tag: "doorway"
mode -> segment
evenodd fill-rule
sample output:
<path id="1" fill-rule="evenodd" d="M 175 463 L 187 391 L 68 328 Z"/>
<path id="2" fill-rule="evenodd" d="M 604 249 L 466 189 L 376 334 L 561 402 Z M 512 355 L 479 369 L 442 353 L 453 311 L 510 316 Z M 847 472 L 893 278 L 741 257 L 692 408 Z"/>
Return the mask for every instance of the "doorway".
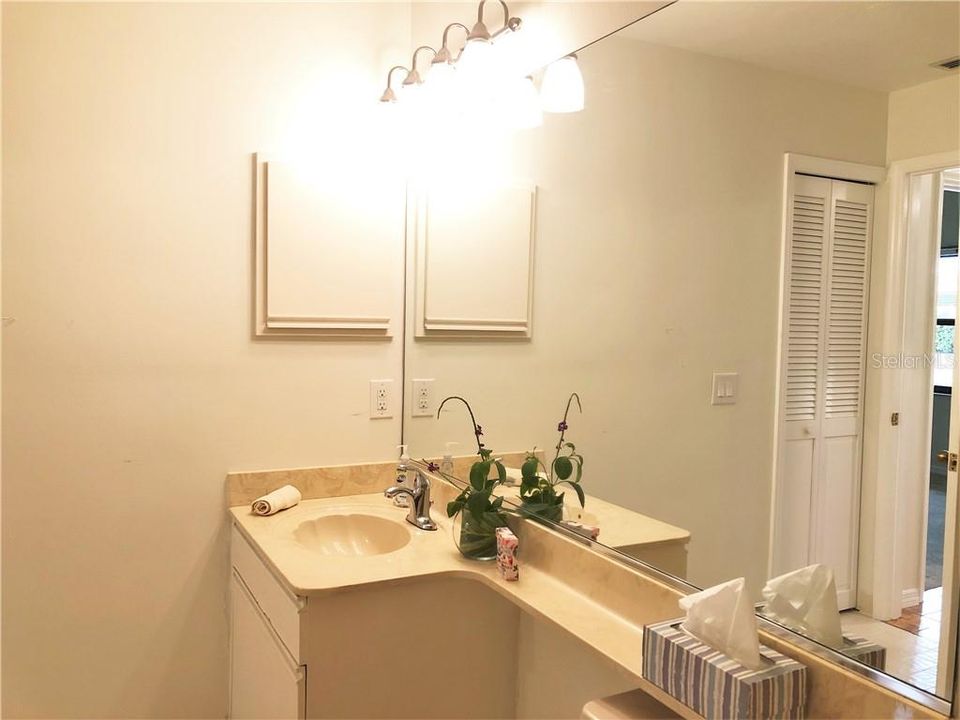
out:
<path id="1" fill-rule="evenodd" d="M 960 185 L 950 180 L 958 171 L 944 171 L 940 214 L 938 254 L 934 271 L 935 279 L 933 346 L 929 364 L 932 387 L 928 481 L 926 485 L 922 575 L 918 584 L 918 592 L 906 598 L 900 617 L 887 622 L 918 637 L 933 639 L 939 637 L 943 590 L 943 572 L 951 412 L 954 379 L 955 336 L 960 276 L 960 259 L 958 253 L 958 213 L 960 209 Z"/>
<path id="2" fill-rule="evenodd" d="M 925 506 L 922 574 L 918 596 L 905 603 L 900 617 L 888 622 L 920 637 L 938 637 L 943 600 L 945 527 L 947 511 L 949 449 L 955 360 L 956 323 L 960 282 L 960 258 L 958 254 L 958 233 L 960 229 L 960 170 L 954 169 L 942 172 L 935 284 L 933 342 L 929 365 L 931 372 L 932 392 L 928 481 L 925 487 Z"/>

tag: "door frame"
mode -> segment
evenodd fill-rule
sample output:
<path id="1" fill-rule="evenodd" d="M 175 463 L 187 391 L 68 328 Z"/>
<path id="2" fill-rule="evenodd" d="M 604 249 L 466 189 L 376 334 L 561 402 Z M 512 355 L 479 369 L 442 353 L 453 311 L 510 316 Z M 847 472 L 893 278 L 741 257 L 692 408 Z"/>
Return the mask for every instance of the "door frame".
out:
<path id="1" fill-rule="evenodd" d="M 905 490 L 905 469 L 900 461 L 907 451 L 898 426 L 892 424 L 892 414 L 902 412 L 903 400 L 903 368 L 878 368 L 870 361 L 867 365 L 861 508 L 858 597 L 858 608 L 877 619 L 886 620 L 898 617 L 902 609 L 902 591 L 898 582 L 897 569 L 901 552 L 896 541 L 898 524 L 897 511 L 898 495 Z M 899 353 L 903 348 L 906 323 L 907 292 L 912 288 L 911 273 L 920 271 L 908 262 L 909 177 L 955 167 L 960 163 L 960 152 L 955 151 L 897 161 L 890 164 L 886 178 L 878 188 L 871 288 L 871 321 L 868 333 L 868 358 Z"/>
<path id="2" fill-rule="evenodd" d="M 777 368 L 773 424 L 774 428 L 769 538 L 768 543 L 767 576 L 773 576 L 777 544 L 779 538 L 776 520 L 779 500 L 778 487 L 783 474 L 781 444 L 785 433 L 781 416 L 781 408 L 784 401 L 784 335 L 786 331 L 788 304 L 786 281 L 789 270 L 787 263 L 790 226 L 791 188 L 793 176 L 798 173 L 817 176 L 836 180 L 874 185 L 874 216 L 872 227 L 871 247 L 875 244 L 878 224 L 876 210 L 881 184 L 887 172 L 884 167 L 785 152 L 782 186 L 782 220 L 780 257 Z M 861 457 L 866 425 L 865 403 L 861 415 Z M 868 291 L 867 318 L 868 340 L 865 352 L 869 351 L 870 287 Z M 859 594 L 859 543 L 857 553 L 857 570 L 853 580 Z M 867 385 L 865 374 L 863 387 L 866 397 Z M 872 273 L 872 267 L 868 267 L 868 278 Z M 862 461 L 859 475 L 863 475 Z"/>

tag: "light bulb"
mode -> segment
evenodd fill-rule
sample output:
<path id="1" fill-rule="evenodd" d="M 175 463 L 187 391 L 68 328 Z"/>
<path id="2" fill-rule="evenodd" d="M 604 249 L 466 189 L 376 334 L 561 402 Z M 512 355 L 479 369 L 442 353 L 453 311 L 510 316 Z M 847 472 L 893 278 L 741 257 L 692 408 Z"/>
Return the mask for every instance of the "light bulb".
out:
<path id="1" fill-rule="evenodd" d="M 492 41 L 496 57 L 497 71 L 501 76 L 506 77 L 524 76 L 531 71 L 524 68 L 524 45 L 522 32 L 518 30 L 506 30 Z"/>
<path id="2" fill-rule="evenodd" d="M 452 86 L 456 79 L 456 70 L 454 65 L 446 62 L 439 62 L 441 63 L 432 64 L 425 80 L 425 87 L 429 89 L 431 93 L 438 92 L 445 92 Z"/>
<path id="3" fill-rule="evenodd" d="M 541 85 L 540 98 L 543 111 L 553 113 L 570 113 L 579 111 L 584 108 L 584 82 L 575 55 L 569 55 L 554 62 L 547 67 Z"/>
<path id="4" fill-rule="evenodd" d="M 541 126 L 543 119 L 540 98 L 530 76 L 523 78 L 517 78 L 510 80 L 505 100 L 505 106 L 507 110 L 507 123 L 509 127 L 520 129 L 527 129 Z"/>
<path id="5" fill-rule="evenodd" d="M 456 63 L 457 71 L 463 73 L 465 78 L 473 79 L 482 75 L 488 70 L 492 59 L 493 47 L 490 41 L 486 40 L 475 39 L 467 42 Z"/>

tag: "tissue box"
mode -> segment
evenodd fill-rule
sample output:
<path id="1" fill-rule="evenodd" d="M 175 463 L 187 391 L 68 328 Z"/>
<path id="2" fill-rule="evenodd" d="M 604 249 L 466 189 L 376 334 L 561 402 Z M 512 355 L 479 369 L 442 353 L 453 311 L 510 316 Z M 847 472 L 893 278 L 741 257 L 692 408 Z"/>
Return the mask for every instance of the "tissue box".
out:
<path id="1" fill-rule="evenodd" d="M 885 647 L 858 636 L 848 635 L 843 635 L 843 646 L 841 652 L 845 655 L 864 664 L 879 670 L 883 671 L 885 667 L 885 658 L 886 652 Z"/>
<path id="2" fill-rule="evenodd" d="M 779 718 L 789 719 L 805 717 L 807 686 L 805 666 L 765 646 L 759 646 L 765 668 L 754 672 L 680 629 L 682 619 L 644 626 L 642 676 L 705 718 L 761 720 Z"/>

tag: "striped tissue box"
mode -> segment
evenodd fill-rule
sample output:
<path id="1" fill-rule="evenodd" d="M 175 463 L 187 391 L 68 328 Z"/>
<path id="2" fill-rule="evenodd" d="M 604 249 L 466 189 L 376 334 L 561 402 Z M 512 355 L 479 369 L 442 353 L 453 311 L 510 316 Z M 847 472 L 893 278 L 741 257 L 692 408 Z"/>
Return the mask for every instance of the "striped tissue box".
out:
<path id="1" fill-rule="evenodd" d="M 704 717 L 710 719 L 791 719 L 804 717 L 807 691 L 805 666 L 761 644 L 760 652 L 765 668 L 758 671 L 750 670 L 683 631 L 679 627 L 682 620 L 673 620 L 644 627 L 642 676 Z"/>
<path id="2" fill-rule="evenodd" d="M 841 651 L 843 654 L 864 664 L 882 671 L 885 669 L 885 661 L 886 651 L 884 647 L 859 636 L 849 635 L 843 636 L 843 647 Z"/>

